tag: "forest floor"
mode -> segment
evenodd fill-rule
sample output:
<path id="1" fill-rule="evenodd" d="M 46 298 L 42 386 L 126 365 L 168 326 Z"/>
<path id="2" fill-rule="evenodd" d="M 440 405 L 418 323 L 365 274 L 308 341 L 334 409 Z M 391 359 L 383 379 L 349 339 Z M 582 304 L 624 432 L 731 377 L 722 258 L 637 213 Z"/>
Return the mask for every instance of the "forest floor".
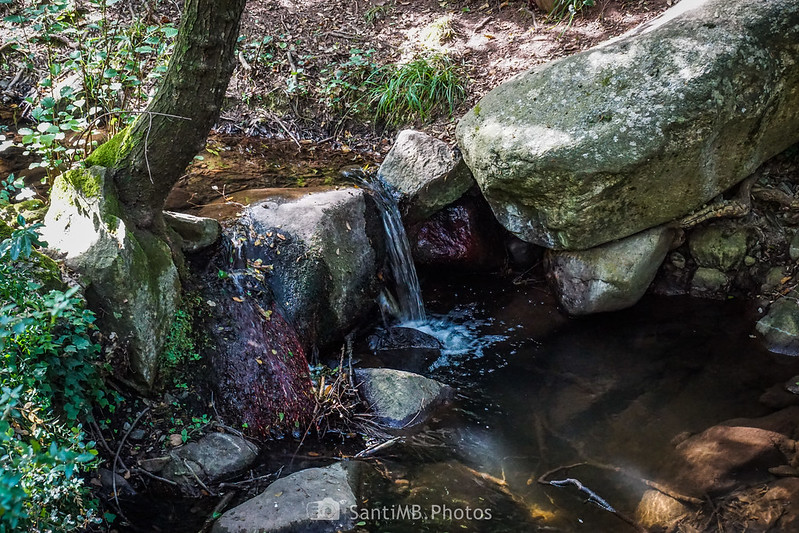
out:
<path id="1" fill-rule="evenodd" d="M 386 128 L 374 121 L 372 105 L 353 113 L 354 103 L 340 100 L 357 97 L 358 91 L 344 92 L 345 83 L 355 86 L 373 71 L 389 63 L 402 64 L 414 58 L 444 55 L 456 65 L 466 84 L 466 98 L 449 113 L 405 123 L 453 144 L 456 119 L 498 84 L 527 69 L 582 51 L 623 33 L 652 18 L 673 4 L 671 0 L 599 0 L 596 6 L 584 9 L 572 19 L 555 24 L 547 20 L 546 14 L 529 1 L 420 0 L 416 1 L 311 0 L 303 2 L 249 2 L 242 20 L 239 62 L 228 89 L 228 101 L 218 128 L 209 141 L 210 151 L 203 152 L 173 193 L 168 207 L 180 210 L 205 204 L 224 188 L 226 193 L 253 187 L 299 187 L 329 184 L 343 165 L 378 165 L 391 146 L 397 127 Z M 208 184 L 214 182 L 219 188 L 211 190 Z"/>
<path id="2" fill-rule="evenodd" d="M 372 141 L 372 149 L 380 152 L 380 141 L 393 132 L 377 130 L 368 113 L 355 117 L 341 116 L 337 101 L 339 81 L 350 81 L 354 69 L 374 68 L 390 63 L 402 64 L 419 57 L 443 54 L 455 63 L 466 82 L 467 97 L 454 109 L 452 116 L 442 115 L 427 123 L 407 123 L 446 140 L 453 141 L 455 120 L 490 90 L 511 77 L 530 68 L 575 53 L 619 35 L 659 14 L 674 2 L 670 0 L 598 0 L 596 6 L 583 8 L 569 23 L 568 17 L 558 25 L 547 20 L 547 15 L 528 0 L 371 0 L 309 0 L 302 2 L 249 2 L 242 20 L 240 63 L 227 90 L 230 101 L 223 117 L 237 124 L 245 124 L 248 131 L 284 135 L 289 128 L 298 138 L 320 139 L 332 136 L 364 146 L 350 135 L 357 133 Z"/>
<path id="3" fill-rule="evenodd" d="M 419 129 L 453 144 L 456 120 L 495 86 L 523 71 L 591 47 L 619 35 L 658 15 L 677 0 L 602 0 L 555 25 L 531 0 L 334 0 L 276 1 L 250 0 L 242 18 L 236 68 L 230 82 L 221 118 L 207 145 L 170 198 L 168 207 L 177 210 L 195 208 L 228 193 L 251 187 L 299 187 L 325 185 L 336 179 L 337 170 L 346 165 L 373 166 L 381 162 L 398 130 L 407 127 Z M 444 57 L 454 65 L 467 94 L 450 112 L 388 126 L 375 120 L 374 103 L 368 95 L 369 79 L 387 65 L 401 65 L 416 58 Z M 54 49 L 24 26 L 0 20 L 0 121 L 9 141 L 21 141 L 15 130 L 25 124 L 31 109 L 22 102 L 24 97 L 42 98 L 46 90 L 36 86 L 46 77 L 54 55 L 66 57 L 78 45 L 58 33 Z M 153 25 L 177 25 L 182 3 L 126 0 L 111 4 L 104 16 L 119 27 L 141 21 Z M 26 168 L 37 156 L 13 149 L 0 155 L 0 178 L 14 171 L 45 198 L 47 186 L 40 186 L 44 168 Z M 98 16 L 87 3 L 83 25 Z M 118 105 L 136 108 L 137 102 L 123 97 Z M 13 52 L 10 43 L 21 43 L 26 55 Z M 145 76 L 142 87 L 148 91 L 153 81 Z M 0 15 L 11 13 L 9 6 L 0 6 Z M 143 66 L 153 68 L 152 60 Z"/>

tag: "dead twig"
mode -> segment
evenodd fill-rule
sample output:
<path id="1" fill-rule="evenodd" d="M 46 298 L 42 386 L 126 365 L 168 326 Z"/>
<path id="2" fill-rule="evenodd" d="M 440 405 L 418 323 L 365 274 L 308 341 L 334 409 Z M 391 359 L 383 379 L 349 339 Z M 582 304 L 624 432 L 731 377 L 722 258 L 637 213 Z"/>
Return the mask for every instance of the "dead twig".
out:
<path id="1" fill-rule="evenodd" d="M 185 458 L 181 458 L 184 465 L 187 468 L 199 485 L 211 495 L 216 496 L 217 494 L 208 487 L 199 477 L 193 468 L 190 466 Z"/>
<path id="2" fill-rule="evenodd" d="M 302 147 L 300 142 L 299 141 L 296 137 L 280 119 L 276 116 L 275 115 L 275 120 L 281 127 L 296 145 L 300 148 Z"/>
<path id="3" fill-rule="evenodd" d="M 159 481 L 173 486 L 177 486 L 180 485 L 176 482 L 157 475 L 142 468 L 138 468 L 134 467 L 135 468 L 129 469 L 130 472 L 136 474 L 142 474 Z"/>
<path id="4" fill-rule="evenodd" d="M 151 410 L 149 406 L 142 410 L 127 430 L 118 444 L 112 465 L 112 487 L 114 499 L 117 509 L 122 517 L 127 521 L 129 521 L 122 511 L 119 502 L 116 480 L 117 474 L 117 465 L 120 461 L 119 457 L 124 444 L 129 435 L 141 419 Z M 129 471 L 126 467 L 126 471 L 129 472 Z"/>
<path id="5" fill-rule="evenodd" d="M 233 498 L 236 492 L 229 492 L 224 495 L 217 504 L 209 516 L 205 521 L 198 533 L 206 533 L 209 531 L 219 515 L 227 506 Z"/>
<path id="6" fill-rule="evenodd" d="M 236 482 L 224 482 L 217 485 L 219 489 L 230 488 L 238 488 L 250 485 L 259 481 L 263 481 L 278 478 L 282 472 L 283 468 L 282 466 L 277 472 L 272 473 L 250 478 L 249 479 Z"/>
<path id="7" fill-rule="evenodd" d="M 387 441 L 369 447 L 357 453 L 353 458 L 365 458 L 370 457 L 381 451 L 386 449 L 401 441 L 401 437 L 395 437 Z"/>

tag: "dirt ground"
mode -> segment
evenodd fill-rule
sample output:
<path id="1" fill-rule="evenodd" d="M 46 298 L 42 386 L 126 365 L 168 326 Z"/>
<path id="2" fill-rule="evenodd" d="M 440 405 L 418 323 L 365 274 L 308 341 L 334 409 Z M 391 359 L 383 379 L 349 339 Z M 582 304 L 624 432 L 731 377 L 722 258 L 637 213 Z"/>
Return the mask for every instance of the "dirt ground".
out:
<path id="1" fill-rule="evenodd" d="M 377 165 L 390 148 L 397 129 L 381 129 L 372 124 L 369 112 L 353 117 L 335 107 L 334 81 L 349 69 L 362 67 L 364 71 L 430 54 L 446 55 L 457 65 L 466 81 L 467 96 L 451 116 L 443 115 L 403 126 L 417 128 L 453 143 L 456 120 L 490 90 L 511 77 L 534 66 L 587 49 L 647 21 L 666 9 L 675 0 L 597 0 L 597 6 L 583 9 L 570 23 L 553 24 L 531 0 L 304 0 L 250 0 L 242 17 L 237 66 L 229 85 L 225 107 L 205 150 L 188 170 L 169 202 L 173 209 L 194 208 L 246 187 L 301 187 L 329 184 L 337 179 L 337 169 L 347 165 Z M 37 82 L 46 76 L 47 48 L 31 39 L 29 29 L 0 20 L 0 121 L 7 137 L 14 139 L 16 128 L 26 125 L 23 98 L 35 94 Z M 182 1 L 122 0 L 110 7 L 107 15 L 122 25 L 138 17 L 151 23 L 178 23 Z M 11 172 L 28 176 L 28 184 L 39 185 L 44 169 L 25 169 L 34 159 L 18 149 L 0 153 L 0 178 Z M 29 52 L 26 63 L 7 46 L 13 42 L 23 42 Z M 13 6 L 2 5 L 0 15 L 13 12 Z M 86 4 L 86 21 L 96 16 Z M 68 54 L 72 48 L 66 45 L 57 53 Z M 36 186 L 44 199 L 47 186 Z"/>
<path id="2" fill-rule="evenodd" d="M 267 63 L 241 61 L 229 86 L 230 105 L 223 116 L 246 126 L 247 131 L 284 135 L 288 128 L 299 137 L 322 139 L 334 133 L 345 140 L 348 135 L 328 112 L 324 101 L 313 101 L 299 91 L 290 96 L 287 88 L 294 72 L 302 70 L 300 77 L 310 93 L 330 76 L 330 70 L 346 63 L 354 49 L 369 55 L 369 60 L 379 65 L 406 61 L 418 54 L 443 53 L 461 65 L 468 81 L 468 97 L 453 114 L 456 118 L 494 87 L 516 74 L 537 65 L 581 51 L 622 33 L 654 17 L 672 4 L 672 0 L 598 0 L 597 5 L 580 12 L 571 23 L 554 25 L 546 20 L 546 14 L 528 0 L 396 0 L 307 0 L 303 2 L 253 0 L 247 4 L 241 31 L 244 50 L 268 36 L 287 47 L 274 55 Z M 443 115 L 430 124 L 412 124 L 449 141 L 453 138 L 455 119 Z M 348 123 L 353 132 L 368 133 L 370 129 Z M 264 102 L 267 106 L 246 106 L 247 102 Z"/>

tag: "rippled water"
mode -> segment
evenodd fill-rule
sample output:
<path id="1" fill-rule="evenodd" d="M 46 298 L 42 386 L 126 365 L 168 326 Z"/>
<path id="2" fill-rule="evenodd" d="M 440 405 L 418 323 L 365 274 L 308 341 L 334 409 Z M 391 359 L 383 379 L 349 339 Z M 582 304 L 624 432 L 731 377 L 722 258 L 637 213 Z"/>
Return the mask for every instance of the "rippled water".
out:
<path id="1" fill-rule="evenodd" d="M 514 285 L 507 279 L 482 275 L 432 280 L 424 285 L 430 320 L 410 324 L 437 337 L 446 348 L 426 373 L 459 389 L 459 397 L 451 411 L 435 419 L 422 433 L 407 439 L 380 459 L 392 481 L 365 487 L 371 505 L 408 506 L 427 512 L 427 520 L 376 519 L 364 524 L 371 531 L 559 531 L 622 532 L 635 529 L 596 504 L 599 500 L 631 517 L 646 487 L 642 479 L 669 482 L 669 463 L 675 446 L 670 442 L 680 434 L 698 432 L 729 418 L 761 416 L 771 411 L 757 401 L 763 391 L 799 372 L 799 362 L 766 353 L 751 336 L 754 322 L 745 303 L 650 296 L 630 311 L 569 320 L 558 312 L 546 290 L 540 285 Z M 578 490 L 573 482 L 560 487 L 542 485 L 535 481 L 550 470 L 575 463 L 590 464 L 551 473 L 547 479 L 574 479 L 590 492 Z M 491 509 L 491 519 L 454 514 L 444 515 L 442 509 Z M 585 503 L 590 494 L 597 496 L 592 503 Z"/>

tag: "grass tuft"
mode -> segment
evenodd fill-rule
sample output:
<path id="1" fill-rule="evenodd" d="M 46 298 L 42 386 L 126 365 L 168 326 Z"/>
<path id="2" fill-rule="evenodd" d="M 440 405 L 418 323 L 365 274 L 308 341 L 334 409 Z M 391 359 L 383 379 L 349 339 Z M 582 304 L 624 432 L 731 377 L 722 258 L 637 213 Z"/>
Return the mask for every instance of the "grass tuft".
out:
<path id="1" fill-rule="evenodd" d="M 393 125 L 423 121 L 438 113 L 446 113 L 451 117 L 455 108 L 466 96 L 466 82 L 458 66 L 445 56 L 434 55 L 429 57 L 419 58 L 402 65 L 390 65 L 386 67 L 383 80 L 371 90 L 371 101 L 376 106 L 374 110 L 375 119 Z"/>

